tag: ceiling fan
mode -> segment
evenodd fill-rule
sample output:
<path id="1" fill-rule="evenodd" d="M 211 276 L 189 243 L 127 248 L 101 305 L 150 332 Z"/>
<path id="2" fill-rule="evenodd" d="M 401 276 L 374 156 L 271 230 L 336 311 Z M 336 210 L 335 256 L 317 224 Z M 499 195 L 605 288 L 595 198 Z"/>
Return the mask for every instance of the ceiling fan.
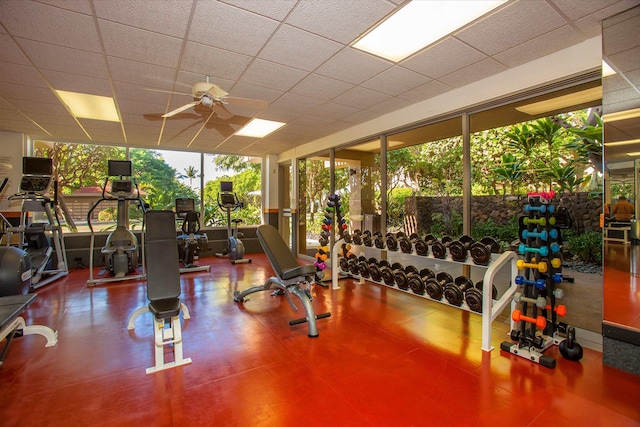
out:
<path id="1" fill-rule="evenodd" d="M 225 104 L 236 105 L 259 109 L 265 109 L 269 106 L 268 101 L 234 97 L 230 97 L 228 93 L 215 84 L 209 81 L 209 76 L 207 76 L 207 81 L 197 83 L 193 85 L 191 94 L 176 92 L 169 92 L 172 93 L 190 95 L 194 98 L 194 101 L 162 115 L 163 118 L 169 118 L 198 105 L 209 107 L 222 119 L 233 117 L 233 114 L 225 108 Z"/>

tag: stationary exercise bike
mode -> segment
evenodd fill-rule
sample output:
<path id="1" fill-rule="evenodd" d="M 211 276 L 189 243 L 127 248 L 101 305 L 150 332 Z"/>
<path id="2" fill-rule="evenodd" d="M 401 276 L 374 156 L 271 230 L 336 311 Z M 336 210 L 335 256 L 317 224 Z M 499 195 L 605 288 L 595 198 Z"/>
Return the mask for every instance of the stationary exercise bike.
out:
<path id="1" fill-rule="evenodd" d="M 199 271 L 210 271 L 210 266 L 199 266 L 196 262 L 199 257 L 199 253 L 208 248 L 208 236 L 204 233 L 200 233 L 200 214 L 195 209 L 195 200 L 192 198 L 179 198 L 175 200 L 176 206 L 176 215 L 178 222 L 183 221 L 179 229 L 183 232 L 177 238 L 179 261 L 181 264 L 180 273 Z"/>
<path id="2" fill-rule="evenodd" d="M 224 181 L 220 183 L 220 191 L 217 200 L 219 207 L 227 213 L 227 232 L 228 236 L 227 243 L 227 248 L 221 253 L 216 253 L 216 256 L 229 258 L 232 264 L 246 263 L 250 263 L 252 259 L 243 259 L 244 253 L 244 245 L 240 239 L 245 236 L 238 229 L 238 224 L 242 222 L 240 218 L 231 219 L 231 212 L 239 209 L 243 207 L 237 196 L 233 191 L 233 182 Z"/>
<path id="3" fill-rule="evenodd" d="M 136 202 L 144 213 L 146 206 L 140 196 L 136 181 L 131 179 L 133 174 L 131 161 L 115 160 L 108 160 L 108 175 L 103 186 L 102 197 L 92 206 L 87 215 L 87 223 L 91 232 L 90 247 L 90 264 L 88 285 L 114 281 L 145 278 L 144 252 L 142 255 L 142 274 L 129 274 L 137 271 L 139 262 L 140 248 L 135 234 L 129 230 L 128 211 L 130 202 Z M 97 279 L 93 278 L 95 234 L 92 223 L 93 211 L 104 201 L 115 201 L 117 205 L 117 221 L 116 228 L 108 236 L 104 245 L 100 251 L 104 258 L 105 269 L 111 273 L 112 277 Z M 120 179 L 112 179 L 110 192 L 106 192 L 111 177 L 116 177 Z"/>
<path id="4" fill-rule="evenodd" d="M 19 192 L 8 197 L 8 201 L 21 201 L 20 225 L 6 227 L 6 246 L 13 244 L 28 254 L 31 262 L 31 289 L 36 289 L 52 282 L 68 274 L 68 267 L 66 253 L 61 224 L 55 208 L 57 204 L 57 183 L 53 179 L 53 167 L 51 158 L 23 157 L 23 175 L 20 182 Z M 36 213 L 43 213 L 45 217 L 45 222 L 35 220 Z M 48 195 L 53 181 L 53 199 Z"/>

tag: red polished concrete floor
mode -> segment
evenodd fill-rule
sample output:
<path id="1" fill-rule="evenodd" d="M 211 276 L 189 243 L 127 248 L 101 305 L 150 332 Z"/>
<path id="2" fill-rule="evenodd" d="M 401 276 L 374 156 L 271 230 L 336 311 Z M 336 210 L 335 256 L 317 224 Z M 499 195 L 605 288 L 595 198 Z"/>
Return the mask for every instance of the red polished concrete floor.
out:
<path id="1" fill-rule="evenodd" d="M 293 312 L 284 298 L 255 293 L 243 306 L 233 302 L 232 291 L 261 283 L 271 274 L 264 255 L 252 255 L 254 263 L 234 266 L 224 259 L 206 259 L 213 267 L 211 273 L 192 273 L 182 276 L 183 297 L 193 316 L 183 327 L 185 357 L 192 358 L 193 364 L 146 376 L 145 369 L 153 364 L 151 316 L 146 314 L 139 318 L 134 332 L 126 331 L 128 315 L 146 301 L 144 283 L 124 282 L 87 289 L 88 270 L 79 270 L 39 291 L 39 296 L 27 313 L 27 324 L 44 323 L 60 331 L 56 347 L 45 348 L 43 336 L 27 336 L 15 340 L 0 372 L 0 426 L 372 426 L 577 426 L 640 426 L 640 378 L 603 365 L 601 354 L 587 349 L 581 362 L 565 361 L 554 347 L 547 352 L 558 359 L 555 371 L 499 351 L 499 343 L 506 338 L 507 324 L 495 324 L 492 344 L 497 348 L 488 354 L 481 351 L 481 317 L 373 284 L 359 285 L 347 280 L 341 282 L 342 289 L 335 291 L 320 288 L 313 304 L 317 313 L 330 310 L 332 317 L 318 321 L 319 339 L 308 338 L 306 324 L 290 327 L 287 321 L 300 315 Z"/>

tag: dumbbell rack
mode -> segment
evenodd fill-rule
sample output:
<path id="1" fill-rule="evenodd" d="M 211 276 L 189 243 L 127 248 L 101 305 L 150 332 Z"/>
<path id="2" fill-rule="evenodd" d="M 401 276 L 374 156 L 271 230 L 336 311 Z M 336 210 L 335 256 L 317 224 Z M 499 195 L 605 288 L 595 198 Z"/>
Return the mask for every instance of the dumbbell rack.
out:
<path id="1" fill-rule="evenodd" d="M 499 299 L 494 301 L 492 297 L 492 288 L 497 272 L 509 263 L 511 268 L 511 277 L 515 277 L 518 271 L 516 264 L 519 255 L 512 251 L 506 251 L 493 259 L 487 266 L 478 265 L 470 261 L 459 262 L 453 261 L 449 255 L 443 259 L 434 257 L 430 254 L 426 256 L 420 256 L 413 251 L 404 255 L 413 255 L 418 259 L 430 259 L 436 262 L 452 263 L 458 265 L 467 265 L 486 269 L 483 280 L 483 308 L 481 313 L 474 312 L 464 303 L 460 306 L 451 305 L 445 300 L 438 300 L 432 299 L 425 295 L 419 295 L 410 291 L 387 285 L 383 282 L 371 281 L 395 290 L 460 309 L 468 311 L 482 316 L 482 350 L 488 352 L 494 349 L 491 344 L 491 326 L 494 320 L 501 314 L 508 304 L 512 302 L 513 296 L 518 287 L 512 282 Z M 340 289 L 338 283 L 339 266 L 338 253 L 344 242 L 342 238 L 335 242 L 331 255 L 332 275 L 332 289 Z M 365 279 L 360 276 L 351 275 L 358 279 L 361 285 Z M 510 327 L 513 328 L 513 320 Z M 385 249 L 377 249 L 381 251 Z"/>
<path id="2" fill-rule="evenodd" d="M 557 322 L 557 316 L 564 316 L 566 309 L 563 305 L 556 305 L 556 298 L 562 298 L 562 290 L 555 285 L 562 282 L 562 257 L 558 240 L 559 232 L 555 226 L 554 206 L 551 202 L 554 196 L 553 192 L 547 193 L 529 193 L 528 202 L 524 207 L 525 215 L 520 217 L 520 239 L 519 252 L 522 257 L 516 264 L 522 275 L 515 276 L 515 283 L 520 288 L 513 301 L 521 305 L 519 309 L 512 308 L 512 320 L 518 327 L 511 329 L 511 339 L 515 342 L 506 341 L 500 344 L 501 350 L 524 358 L 549 368 L 555 368 L 556 360 L 542 353 L 553 345 L 559 345 L 563 356 L 571 360 L 579 360 L 582 356 L 582 350 L 575 340 L 574 330 L 563 322 Z M 572 350 L 567 357 L 567 342 L 563 343 L 570 333 Z M 551 319 L 547 321 L 550 313 Z"/>

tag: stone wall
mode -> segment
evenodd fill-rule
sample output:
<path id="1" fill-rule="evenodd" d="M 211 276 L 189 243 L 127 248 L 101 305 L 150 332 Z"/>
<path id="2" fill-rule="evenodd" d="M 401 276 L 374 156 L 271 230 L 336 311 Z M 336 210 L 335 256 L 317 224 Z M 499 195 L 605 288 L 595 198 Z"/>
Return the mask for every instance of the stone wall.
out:
<path id="1" fill-rule="evenodd" d="M 504 195 L 506 196 L 473 196 L 471 201 L 472 217 L 475 222 L 485 222 L 491 218 L 495 224 L 506 225 L 515 217 L 523 215 L 523 208 L 526 203 L 526 196 Z M 432 221 L 432 215 L 439 213 L 445 215 L 449 212 L 455 212 L 462 213 L 462 197 L 455 197 L 447 198 L 418 196 L 407 198 L 405 202 L 405 208 L 406 222 L 411 222 L 420 234 L 430 232 Z M 602 211 L 602 197 L 590 197 L 589 193 L 573 193 L 555 197 L 553 204 L 557 207 L 561 206 L 567 209 L 573 224 L 571 228 L 580 233 L 591 231 L 599 232 L 599 216 Z"/>

